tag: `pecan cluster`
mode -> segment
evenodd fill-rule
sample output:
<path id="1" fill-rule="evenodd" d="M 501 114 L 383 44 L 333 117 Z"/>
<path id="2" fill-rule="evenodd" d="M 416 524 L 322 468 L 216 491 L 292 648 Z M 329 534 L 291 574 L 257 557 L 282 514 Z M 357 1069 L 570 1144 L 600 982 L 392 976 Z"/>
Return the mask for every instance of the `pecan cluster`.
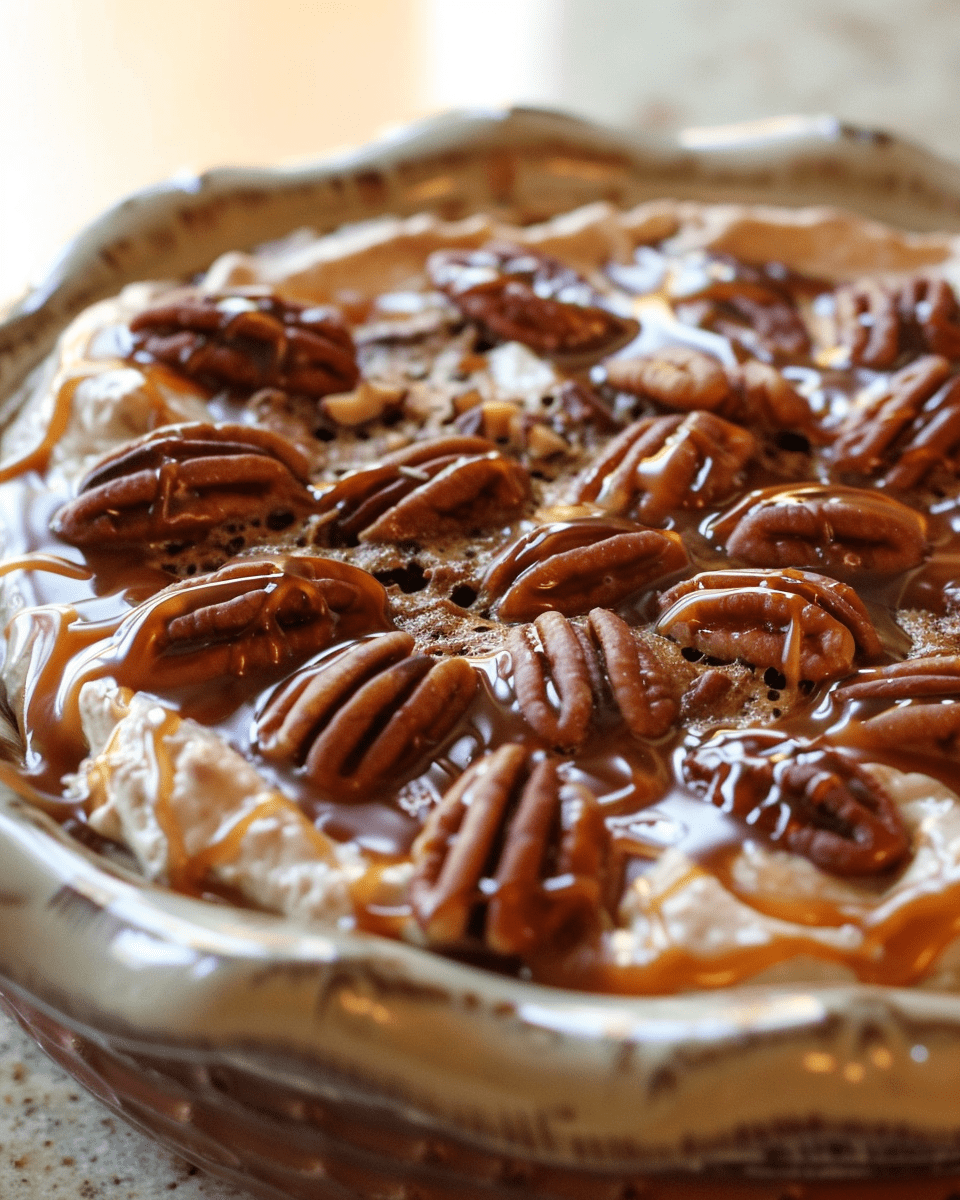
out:
<path id="1" fill-rule="evenodd" d="M 909 852 L 910 839 L 895 803 L 877 781 L 852 755 L 829 745 L 798 739 L 785 739 L 775 731 L 750 731 L 743 733 L 720 733 L 683 758 L 683 772 L 688 782 L 712 804 L 743 821 L 751 829 L 766 834 L 774 844 L 806 857 L 824 869 L 840 875 L 871 875 L 895 868 Z"/>
<path id="2" fill-rule="evenodd" d="M 416 443 L 381 460 L 379 465 L 353 471 L 328 488 L 319 499 L 315 539 L 318 545 L 347 546 L 363 542 L 401 542 L 481 529 L 509 521 L 522 513 L 531 498 L 529 475 L 524 467 L 503 455 L 492 442 L 480 437 L 456 436 Z"/>
<path id="3" fill-rule="evenodd" d="M 430 944 L 450 947 L 468 942 L 471 934 L 496 954 L 524 957 L 548 947 L 556 952 L 568 941 L 600 928 L 604 922 L 610 840 L 596 798 L 585 789 L 563 785 L 555 759 L 534 759 L 522 745 L 508 743 L 470 766 L 433 811 L 414 847 L 415 875 L 409 891 L 414 914 Z"/>
<path id="4" fill-rule="evenodd" d="M 688 559 L 678 534 L 645 528 L 613 518 L 584 518 L 572 521 L 547 523 L 522 536 L 493 563 L 484 580 L 481 599 L 494 606 L 497 616 L 505 622 L 530 621 L 543 612 L 555 611 L 568 616 L 580 615 L 596 607 L 613 607 L 686 566 Z"/>
<path id="5" fill-rule="evenodd" d="M 352 335 L 339 312 L 331 307 L 309 306 L 280 299 L 272 293 L 235 291 L 213 295 L 185 291 L 138 314 L 130 323 L 132 338 L 131 358 L 139 362 L 162 362 L 212 390 L 224 388 L 247 395 L 266 387 L 317 398 L 353 388 L 359 378 Z"/>
<path id="6" fill-rule="evenodd" d="M 776 486 L 751 493 L 712 526 L 712 531 L 731 556 L 752 566 L 813 568 L 846 578 L 868 573 L 896 574 L 921 564 L 927 548 L 926 517 L 889 496 L 860 489 L 810 484 L 799 486 Z"/>
<path id="7" fill-rule="evenodd" d="M 741 661 L 756 667 L 777 669 L 793 687 L 802 681 L 817 683 L 847 675 L 858 652 L 868 659 L 877 657 L 881 649 L 879 638 L 859 595 L 848 585 L 812 572 L 787 569 L 743 571 L 730 570 L 701 573 L 676 585 L 661 596 L 658 632 L 719 662 Z"/>
<path id="8" fill-rule="evenodd" d="M 585 626 L 575 625 L 555 610 L 540 614 L 531 626 L 518 627 L 510 631 L 507 646 L 511 654 L 514 687 L 520 712 L 533 730 L 556 748 L 573 750 L 585 741 L 596 715 L 604 707 L 612 708 L 634 736 L 651 740 L 664 736 L 675 723 L 679 710 L 676 688 L 664 666 L 623 620 L 605 608 L 591 610 Z"/>
<path id="9" fill-rule="evenodd" d="M 877 369 L 890 369 L 903 355 L 936 354 L 955 360 L 960 358 L 960 307 L 951 286 L 942 278 L 917 276 L 903 282 L 862 281 L 838 290 L 834 302 L 838 341 L 847 351 L 851 362 Z"/>
<path id="10" fill-rule="evenodd" d="M 238 425 L 187 424 L 165 427 L 129 443 L 106 457 L 81 481 L 78 496 L 59 510 L 52 523 L 53 531 L 66 541 L 88 550 L 144 549 L 172 543 L 178 547 L 196 545 L 219 533 L 228 551 L 235 553 L 247 546 L 267 541 L 305 519 L 317 506 L 308 484 L 308 460 L 291 442 L 266 430 Z"/>
<path id="11" fill-rule="evenodd" d="M 414 640 L 408 633 L 394 632 L 356 643 L 293 676 L 270 696 L 258 718 L 255 739 L 257 751 L 266 759 L 297 768 L 325 796 L 346 801 L 365 800 L 379 788 L 397 781 L 435 751 L 465 713 L 477 689 L 477 671 L 462 657 L 437 658 L 413 654 Z"/>
<path id="12" fill-rule="evenodd" d="M 493 340 L 521 342 L 545 357 L 583 360 L 598 359 L 629 342 L 640 328 L 634 319 L 618 315 L 604 306 L 604 299 L 581 275 L 558 261 L 523 247 L 493 242 L 480 250 L 436 251 L 428 261 L 428 271 L 434 286 L 445 294 L 467 319 L 476 323 Z"/>

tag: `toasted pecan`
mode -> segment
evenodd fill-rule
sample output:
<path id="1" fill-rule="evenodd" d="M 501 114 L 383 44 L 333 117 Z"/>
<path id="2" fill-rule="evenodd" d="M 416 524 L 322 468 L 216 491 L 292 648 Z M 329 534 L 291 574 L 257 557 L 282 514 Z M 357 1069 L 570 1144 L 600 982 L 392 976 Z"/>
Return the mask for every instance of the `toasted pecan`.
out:
<path id="1" fill-rule="evenodd" d="M 482 600 L 494 606 L 499 619 L 510 622 L 533 620 L 539 613 L 554 610 L 569 616 L 587 613 L 591 608 L 613 606 L 683 568 L 688 560 L 679 536 L 671 532 L 648 529 L 613 518 L 583 518 L 575 521 L 547 523 L 522 536 L 496 559 L 484 578 Z"/>
<path id="2" fill-rule="evenodd" d="M 750 493 L 710 528 L 730 555 L 752 566 L 816 568 L 845 578 L 867 573 L 890 574 L 907 570 L 922 563 L 927 547 L 925 516 L 888 496 L 855 488 L 809 484 L 771 487 Z"/>
<path id="3" fill-rule="evenodd" d="M 835 297 L 835 314 L 839 343 L 846 348 L 853 363 L 880 369 L 891 368 L 903 354 L 931 353 L 954 359 L 960 358 L 960 309 L 951 286 L 942 278 L 917 276 L 900 283 L 866 280 L 840 288 Z"/>
<path id="4" fill-rule="evenodd" d="M 596 608 L 590 612 L 586 627 L 577 626 L 555 611 L 540 614 L 532 625 L 510 630 L 507 644 L 512 660 L 514 686 L 520 711 L 533 730 L 557 749 L 575 749 L 586 739 L 595 713 L 606 705 L 613 708 L 635 737 L 657 739 L 669 731 L 679 713 L 675 686 L 658 660 L 623 620 L 607 609 Z M 555 706 L 551 698 L 551 682 L 559 703 Z"/>
<path id="5" fill-rule="evenodd" d="M 617 436 L 574 486 L 574 498 L 580 502 L 589 501 L 613 515 L 633 515 L 645 522 L 658 523 L 674 510 L 701 508 L 726 499 L 740 482 L 742 469 L 757 450 L 756 441 L 748 431 L 707 412 L 697 411 L 687 415 L 640 419 Z"/>
<path id="6" fill-rule="evenodd" d="M 572 269 L 553 259 L 526 248 L 503 243 L 492 243 L 479 250 L 436 251 L 428 260 L 428 272 L 435 287 L 444 292 L 465 317 L 476 322 L 497 340 L 522 342 L 543 356 L 582 361 L 599 358 L 629 342 L 640 328 L 634 319 L 618 315 L 604 306 L 604 298 Z"/>
<path id="7" fill-rule="evenodd" d="M 250 395 L 265 386 L 314 397 L 351 390 L 360 378 L 351 333 L 337 309 L 286 301 L 261 289 L 214 294 L 185 290 L 140 313 L 129 323 L 132 336 L 131 358 L 139 362 L 160 361 L 212 389 L 225 388 Z"/>
<path id="8" fill-rule="evenodd" d="M 52 523 L 53 531 L 65 540 L 86 550 L 140 548 L 167 543 L 196 544 L 218 530 L 240 537 L 234 550 L 265 540 L 305 518 L 317 507 L 308 485 L 308 461 L 293 444 L 275 433 L 240 425 L 198 423 L 164 427 L 126 444 L 104 458 L 81 482 L 78 496 L 59 510 Z"/>
<path id="9" fill-rule="evenodd" d="M 467 941 L 479 914 L 482 942 L 495 953 L 523 957 L 549 945 L 555 948 L 571 930 L 582 935 L 585 926 L 597 928 L 603 919 L 609 839 L 596 799 L 583 788 L 563 787 L 554 759 L 533 760 L 523 746 L 508 743 L 473 764 L 443 797 L 414 846 L 415 874 L 409 891 L 414 914 L 431 945 L 450 946 Z"/>
<path id="10" fill-rule="evenodd" d="M 724 662 L 742 661 L 755 666 L 777 668 L 793 686 L 804 680 L 816 683 L 848 674 L 858 650 L 870 659 L 880 653 L 880 640 L 858 595 L 847 585 L 812 572 L 787 569 L 773 570 L 704 572 L 675 586 L 661 597 L 657 631 L 684 645 Z"/>
<path id="11" fill-rule="evenodd" d="M 836 874 L 857 876 L 881 873 L 899 865 L 910 851 L 910 839 L 895 803 L 878 782 L 851 754 L 835 747 L 801 739 L 786 739 L 774 731 L 722 732 L 683 757 L 683 775 L 707 801 L 744 821 L 749 828 L 766 834 L 773 841 Z"/>
<path id="12" fill-rule="evenodd" d="M 379 465 L 350 472 L 321 495 L 318 508 L 321 519 L 315 535 L 318 544 L 334 546 L 355 545 L 359 541 L 399 542 L 486 527 L 508 521 L 520 514 L 531 499 L 529 475 L 523 466 L 504 456 L 493 443 L 481 437 L 454 436 L 416 443 L 384 458 Z"/>
<path id="13" fill-rule="evenodd" d="M 83 670 L 111 674 L 123 685 L 162 694 L 198 685 L 211 686 L 219 679 L 251 679 L 251 687 L 262 688 L 269 678 L 285 674 L 334 642 L 391 627 L 385 588 L 367 572 L 345 563 L 303 555 L 240 559 L 214 572 L 171 585 L 136 607 L 119 625 L 114 635 L 96 648 L 96 657 L 85 661 Z"/>
<path id="14" fill-rule="evenodd" d="M 436 658 L 411 654 L 414 644 L 411 635 L 397 632 L 360 642 L 296 675 L 272 694 L 259 716 L 255 738 L 257 749 L 265 758 L 299 768 L 325 795 L 344 800 L 372 799 L 372 790 L 400 781 L 428 754 L 435 750 L 460 719 L 476 693 L 478 675 L 463 657 Z"/>

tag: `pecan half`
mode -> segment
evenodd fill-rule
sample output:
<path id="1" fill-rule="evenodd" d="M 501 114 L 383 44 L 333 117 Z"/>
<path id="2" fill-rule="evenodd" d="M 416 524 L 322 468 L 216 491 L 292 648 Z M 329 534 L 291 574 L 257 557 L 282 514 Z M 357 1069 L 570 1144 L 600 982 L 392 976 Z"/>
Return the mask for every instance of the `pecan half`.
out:
<path id="1" fill-rule="evenodd" d="M 888 871 L 903 861 L 910 849 L 909 836 L 893 800 L 873 777 L 854 757 L 835 747 L 801 739 L 784 739 L 773 731 L 747 731 L 740 733 L 722 732 L 683 758 L 682 770 L 686 779 L 703 798 L 793 852 L 805 856 L 820 867 L 835 874 L 858 876 Z"/>
<path id="2" fill-rule="evenodd" d="M 558 261 L 523 247 L 493 242 L 480 250 L 435 251 L 428 261 L 428 272 L 435 287 L 446 295 L 465 317 L 478 323 L 493 339 L 522 342 L 542 356 L 590 360 L 603 357 L 633 339 L 640 327 L 635 320 L 615 314 L 603 306 L 604 299 L 582 276 Z"/>
<path id="3" fill-rule="evenodd" d="M 53 531 L 72 544 L 91 550 L 154 546 L 166 543 L 194 546 L 218 530 L 228 542 L 231 554 L 288 528 L 315 510 L 316 500 L 307 486 L 308 461 L 294 445 L 276 434 L 242 425 L 210 425 L 197 423 L 165 427 L 129 443 L 104 458 L 81 482 L 78 496 L 58 511 L 52 522 Z"/>
<path id="4" fill-rule="evenodd" d="M 605 366 L 607 382 L 613 387 L 640 396 L 646 396 L 667 407 L 685 411 L 702 410 L 715 411 L 730 394 L 730 384 L 722 364 L 712 356 L 687 346 L 668 346 L 654 353 L 633 358 L 611 359 Z"/>
<path id="5" fill-rule="evenodd" d="M 123 620 L 105 646 L 98 646 L 96 661 L 123 685 L 152 692 L 166 692 L 195 685 L 210 686 L 216 679 L 253 677 L 260 688 L 266 675 L 285 674 L 333 642 L 391 628 L 385 588 L 364 570 L 340 562 L 309 556 L 241 559 L 212 573 L 169 586 L 138 606 Z"/>
<path id="6" fill-rule="evenodd" d="M 533 730 L 556 748 L 573 749 L 586 740 L 592 718 L 601 707 L 611 702 L 633 735 L 644 738 L 660 738 L 670 729 L 678 716 L 678 702 L 670 678 L 649 648 L 635 637 L 627 623 L 608 610 L 597 608 L 590 612 L 586 629 L 574 625 L 558 612 L 545 612 L 532 625 L 511 630 L 506 644 L 512 658 L 514 686 L 520 711 Z M 550 683 L 559 705 L 552 704 Z M 535 635 L 542 649 L 538 651 L 534 643 Z"/>
<path id="7" fill-rule="evenodd" d="M 883 494 L 853 488 L 813 485 L 774 487 L 752 492 L 710 528 L 731 556 L 755 566 L 778 567 L 811 567 L 844 577 L 868 573 L 897 573 L 921 564 L 927 548 L 925 518 L 920 513 Z"/>
<path id="8" fill-rule="evenodd" d="M 916 360 L 892 375 L 879 391 L 872 388 L 854 408 L 841 426 L 832 450 L 832 459 L 836 471 L 870 477 L 896 468 L 902 453 L 912 449 L 915 456 L 920 450 L 921 461 L 912 464 L 908 473 L 909 456 L 901 472 L 883 479 L 892 486 L 909 487 L 919 482 L 937 459 L 955 448 L 960 435 L 946 430 L 946 445 L 943 438 L 934 435 L 933 444 L 924 444 L 923 437 L 928 402 L 932 402 L 935 409 L 952 410 L 957 401 L 953 382 L 940 392 L 950 375 L 950 363 L 943 356 L 926 356 Z M 918 437 L 922 445 L 914 445 Z"/>
<path id="9" fill-rule="evenodd" d="M 950 286 L 944 279 L 918 276 L 899 284 L 885 283 L 881 281 L 864 281 L 839 289 L 835 297 L 835 312 L 839 344 L 847 349 L 851 362 L 878 369 L 891 368 L 902 354 L 932 353 L 954 359 L 960 358 L 960 307 Z"/>
<path id="10" fill-rule="evenodd" d="M 684 411 L 705 410 L 734 422 L 772 430 L 806 430 L 815 427 L 810 404 L 775 367 L 755 359 L 726 368 L 716 358 L 689 347 L 675 345 L 641 357 L 614 359 L 605 364 L 607 382 L 614 387 L 673 409 Z"/>
<path id="11" fill-rule="evenodd" d="M 412 850 L 415 869 L 410 891 L 413 912 L 431 945 L 457 945 L 477 929 L 484 944 L 495 953 L 525 957 L 544 947 L 556 948 L 570 937 L 601 926 L 604 916 L 609 839 L 596 798 L 585 789 L 562 785 L 554 759 L 532 760 L 525 747 L 509 743 L 470 766 L 433 811 Z"/>
<path id="12" fill-rule="evenodd" d="M 656 631 L 721 662 L 741 660 L 753 666 L 776 667 L 794 685 L 805 680 L 815 683 L 848 674 L 858 648 L 867 658 L 878 656 L 881 647 L 877 633 L 859 597 L 848 585 L 811 572 L 788 569 L 781 571 L 768 570 L 704 572 L 675 586 L 660 598 L 661 615 Z"/>
<path id="13" fill-rule="evenodd" d="M 382 459 L 380 465 L 351 472 L 321 495 L 317 508 L 322 518 L 316 533 L 317 544 L 332 546 L 356 545 L 360 541 L 399 542 L 487 527 L 509 521 L 522 512 L 531 496 L 529 475 L 524 467 L 501 454 L 493 443 L 481 437 L 460 436 L 417 443 Z"/>
<path id="14" fill-rule="evenodd" d="M 674 302 L 682 318 L 719 333 L 753 353 L 783 359 L 793 359 L 808 355 L 811 340 L 797 303 L 799 292 L 818 290 L 815 284 L 792 273 L 777 263 L 761 266 L 744 263 L 727 256 L 716 255 L 694 270 L 678 275 L 674 283 Z"/>
<path id="15" fill-rule="evenodd" d="M 635 515 L 643 521 L 657 523 L 676 509 L 700 508 L 722 501 L 739 485 L 742 469 L 756 451 L 756 441 L 749 432 L 708 412 L 696 411 L 684 417 L 668 416 L 638 420 L 618 435 L 575 485 L 574 498 L 580 502 L 589 501 L 613 515 Z"/>
<path id="16" fill-rule="evenodd" d="M 493 603 L 498 617 L 507 622 L 530 621 L 543 612 L 554 610 L 568 616 L 583 614 L 592 608 L 613 606 L 653 585 L 656 581 L 685 567 L 688 559 L 678 534 L 666 531 L 646 529 L 614 518 L 585 518 L 573 521 L 547 523 L 522 536 L 494 562 L 484 578 L 482 599 L 485 604 Z"/>
<path id="17" fill-rule="evenodd" d="M 352 336 L 337 309 L 313 306 L 286 301 L 272 294 L 249 290 L 208 295 L 188 290 L 142 312 L 129 323 L 132 336 L 131 358 L 138 362 L 160 361 L 212 389 L 225 388 L 248 395 L 266 386 L 315 397 L 351 390 L 359 379 Z"/>
<path id="18" fill-rule="evenodd" d="M 926 696 L 960 696 L 960 655 L 936 655 L 909 659 L 877 668 L 865 669 L 835 689 L 835 695 L 842 700 L 898 700 Z"/>
<path id="19" fill-rule="evenodd" d="M 299 673 L 272 694 L 259 717 L 255 735 L 255 745 L 264 758 L 299 768 L 323 793 L 336 799 L 361 800 L 371 798 L 371 789 L 399 782 L 442 742 L 467 709 L 476 691 L 478 674 L 464 657 L 437 658 L 411 655 L 415 642 L 409 634 L 396 632 L 363 641 Z"/>
<path id="20" fill-rule="evenodd" d="M 939 702 L 926 700 L 896 706 L 865 720 L 859 730 L 860 740 L 883 751 L 889 751 L 891 747 L 908 749 L 918 755 L 939 754 L 955 757 L 960 751 L 960 704 L 950 700 Z"/>

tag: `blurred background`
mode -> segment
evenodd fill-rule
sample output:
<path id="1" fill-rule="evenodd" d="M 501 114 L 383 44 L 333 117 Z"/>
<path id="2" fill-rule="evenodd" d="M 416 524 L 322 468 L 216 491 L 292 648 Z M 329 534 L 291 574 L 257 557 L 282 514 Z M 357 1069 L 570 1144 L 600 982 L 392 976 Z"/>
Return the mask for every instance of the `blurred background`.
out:
<path id="1" fill-rule="evenodd" d="M 855 122 L 896 131 L 960 161 L 960 126 L 956 114 L 960 73 L 960 3 L 956 0 L 728 0 L 368 0 L 27 0 L 0 0 L 0 299 L 12 297 L 43 272 L 68 236 L 123 194 L 178 173 L 226 163 L 263 164 L 314 157 L 366 141 L 393 126 L 449 107 L 532 103 L 558 106 L 662 138 L 683 127 L 732 122 L 789 112 L 830 112 Z"/>

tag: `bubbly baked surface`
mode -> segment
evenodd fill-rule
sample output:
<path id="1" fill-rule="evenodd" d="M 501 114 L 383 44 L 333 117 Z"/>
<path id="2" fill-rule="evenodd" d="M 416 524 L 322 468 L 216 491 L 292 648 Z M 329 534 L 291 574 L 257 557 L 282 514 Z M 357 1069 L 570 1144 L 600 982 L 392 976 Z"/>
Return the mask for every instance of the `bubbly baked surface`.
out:
<path id="1" fill-rule="evenodd" d="M 200 280 L 137 285 L 80 316 L 25 388 L 2 441 L 4 665 L 10 731 L 4 778 L 106 854 L 128 854 L 146 877 L 207 898 L 394 936 L 528 979 L 596 990 L 663 992 L 765 979 L 847 979 L 953 988 L 960 884 L 960 613 L 959 609 L 960 323 L 952 239 L 902 234 L 837 213 L 661 204 L 621 213 L 599 204 L 536 227 L 394 218 L 221 258 Z"/>

